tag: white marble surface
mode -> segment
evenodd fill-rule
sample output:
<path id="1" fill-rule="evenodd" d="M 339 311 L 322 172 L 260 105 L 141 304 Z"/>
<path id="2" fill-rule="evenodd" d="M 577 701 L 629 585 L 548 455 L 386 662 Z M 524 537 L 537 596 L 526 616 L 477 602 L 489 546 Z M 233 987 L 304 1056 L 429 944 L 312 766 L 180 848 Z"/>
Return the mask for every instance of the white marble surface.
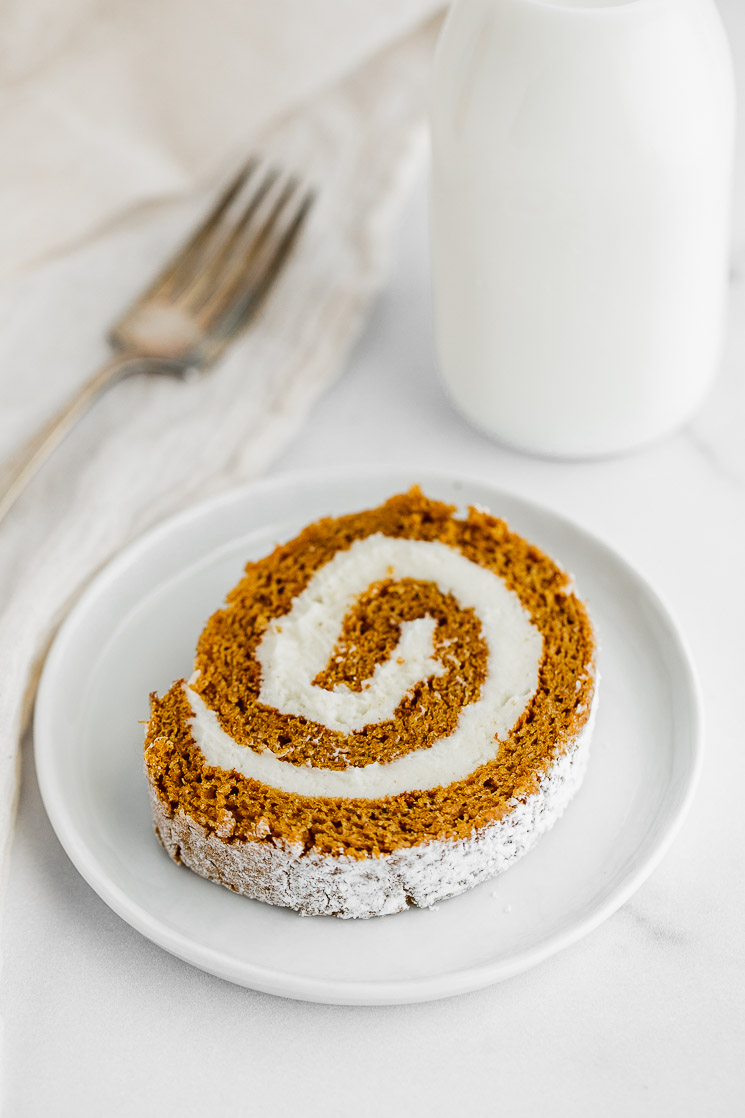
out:
<path id="1" fill-rule="evenodd" d="M 498 986 L 444 1002 L 396 1008 L 348 1008 L 288 1002 L 235 987 L 191 968 L 148 942 L 114 915 L 75 872 L 56 840 L 41 806 L 27 741 L 23 789 L 4 918 L 5 1107 L 8 1118 L 42 1115 L 223 1114 L 473 1114 L 482 1111 L 521 1115 L 741 1114 L 745 1089 L 745 894 L 743 879 L 745 759 L 742 726 L 745 534 L 745 205 L 736 212 L 730 333 L 722 373 L 704 408 L 689 429 L 639 455 L 605 462 L 562 465 L 514 454 L 485 440 L 452 413 L 435 378 L 428 283 L 425 187 L 421 180 L 403 221 L 392 278 L 344 379 L 328 394 L 274 471 L 386 461 L 446 467 L 479 474 L 574 517 L 622 551 L 661 591 L 687 634 L 700 672 L 707 715 L 707 755 L 695 805 L 666 859 L 631 901 L 588 938 L 538 968 Z M 745 14 L 736 0 L 721 3 L 745 75 Z"/>

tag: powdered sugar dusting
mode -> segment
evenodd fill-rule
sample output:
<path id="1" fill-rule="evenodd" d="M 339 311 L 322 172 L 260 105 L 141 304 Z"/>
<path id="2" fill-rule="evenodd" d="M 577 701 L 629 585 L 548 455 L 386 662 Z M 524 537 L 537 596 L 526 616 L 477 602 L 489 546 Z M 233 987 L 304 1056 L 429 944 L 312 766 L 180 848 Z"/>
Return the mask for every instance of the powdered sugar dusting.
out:
<path id="1" fill-rule="evenodd" d="M 302 915 L 334 915 L 345 918 L 360 918 L 397 913 L 411 905 L 426 908 L 500 874 L 531 849 L 541 835 L 557 821 L 580 786 L 586 768 L 597 700 L 597 690 L 591 714 L 582 732 L 540 780 L 538 790 L 524 801 L 512 801 L 511 810 L 500 820 L 477 831 L 468 838 L 449 841 L 434 840 L 381 857 L 361 859 L 302 852 L 303 848 L 258 841 L 225 842 L 181 812 L 170 818 L 155 791 L 151 788 L 156 833 L 170 855 L 202 876 L 225 885 L 247 897 L 298 910 Z"/>

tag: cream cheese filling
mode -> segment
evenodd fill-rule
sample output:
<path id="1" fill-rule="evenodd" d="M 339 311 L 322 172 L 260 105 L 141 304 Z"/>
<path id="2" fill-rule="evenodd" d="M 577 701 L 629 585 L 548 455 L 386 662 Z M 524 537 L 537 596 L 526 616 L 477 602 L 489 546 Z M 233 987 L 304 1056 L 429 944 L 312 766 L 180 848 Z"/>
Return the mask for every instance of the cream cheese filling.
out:
<path id="1" fill-rule="evenodd" d="M 536 691 L 544 641 L 517 596 L 497 575 L 441 542 L 394 538 L 375 533 L 337 554 L 315 574 L 304 591 L 297 596 L 289 613 L 270 622 L 256 653 L 263 672 L 259 700 L 285 714 L 298 715 L 344 733 L 391 718 L 404 695 L 415 683 L 441 673 L 445 667 L 433 656 L 434 619 L 426 617 L 402 624 L 399 644 L 387 662 L 380 664 L 359 693 L 342 684 L 329 691 L 311 682 L 330 660 L 346 614 L 372 583 L 409 578 L 435 582 L 443 594 L 452 593 L 462 608 L 472 608 L 481 622 L 483 639 L 488 649 L 486 675 L 479 699 L 463 708 L 453 733 L 429 746 L 393 760 L 339 770 L 296 765 L 280 759 L 268 750 L 259 752 L 237 743 L 222 728 L 216 715 L 187 684 L 185 691 L 193 713 L 192 733 L 209 766 L 232 770 L 289 793 L 313 797 L 376 798 L 443 786 L 464 778 L 497 754 L 499 741 L 506 737 Z"/>

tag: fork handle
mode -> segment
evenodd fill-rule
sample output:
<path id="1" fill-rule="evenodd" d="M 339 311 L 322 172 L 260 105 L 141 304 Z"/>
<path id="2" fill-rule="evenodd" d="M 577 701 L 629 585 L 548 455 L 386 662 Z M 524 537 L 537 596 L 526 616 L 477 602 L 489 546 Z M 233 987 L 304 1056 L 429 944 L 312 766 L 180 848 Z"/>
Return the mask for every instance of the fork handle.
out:
<path id="1" fill-rule="evenodd" d="M 142 366 L 142 361 L 132 357 L 119 355 L 112 358 L 81 386 L 56 415 L 28 440 L 13 456 L 11 462 L 0 481 L 0 523 L 26 487 L 56 448 L 76 424 L 108 389 Z"/>

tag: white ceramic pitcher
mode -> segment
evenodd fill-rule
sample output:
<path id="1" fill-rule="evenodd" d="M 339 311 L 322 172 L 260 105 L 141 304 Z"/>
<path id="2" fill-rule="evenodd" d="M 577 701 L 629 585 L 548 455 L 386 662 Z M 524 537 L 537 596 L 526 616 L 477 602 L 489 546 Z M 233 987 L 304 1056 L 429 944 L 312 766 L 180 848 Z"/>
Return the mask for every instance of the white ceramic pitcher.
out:
<path id="1" fill-rule="evenodd" d="M 433 252 L 437 343 L 444 382 L 457 406 L 476 426 L 518 448 L 549 455 L 577 457 L 622 452 L 661 436 L 689 419 L 710 385 L 719 361 L 728 274 L 731 171 L 734 136 L 734 89 L 730 54 L 714 0 L 456 0 L 444 27 L 435 62 L 431 115 L 433 159 Z"/>

